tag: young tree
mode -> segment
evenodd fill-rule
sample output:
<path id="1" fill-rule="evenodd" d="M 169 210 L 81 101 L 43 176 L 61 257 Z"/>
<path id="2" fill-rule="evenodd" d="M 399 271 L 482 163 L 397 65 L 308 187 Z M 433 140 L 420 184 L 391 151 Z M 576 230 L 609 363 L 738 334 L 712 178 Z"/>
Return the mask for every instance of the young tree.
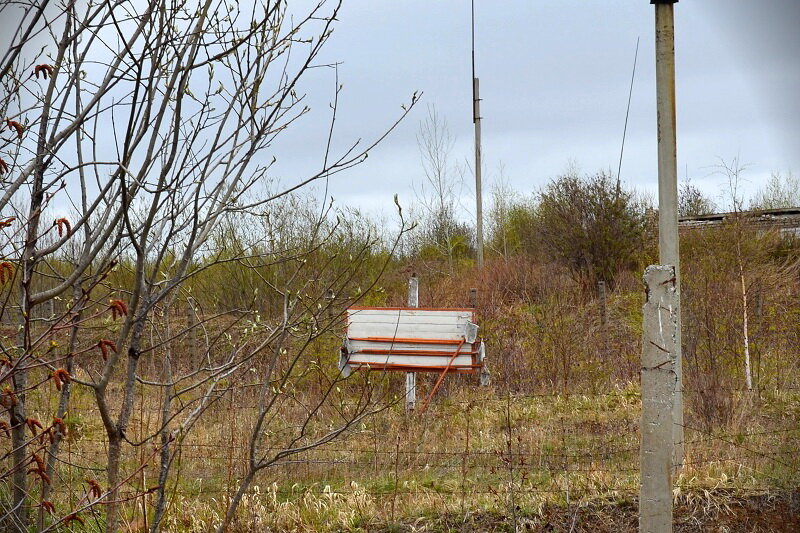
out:
<path id="1" fill-rule="evenodd" d="M 334 365 L 324 367 L 318 354 L 310 364 L 303 364 L 306 354 L 320 351 L 321 339 L 337 326 L 341 327 L 344 309 L 358 302 L 377 281 L 406 230 L 401 214 L 400 233 L 393 242 L 383 245 L 376 228 L 359 223 L 358 217 L 319 221 L 318 214 L 309 212 L 303 227 L 311 237 L 305 244 L 303 254 L 288 254 L 281 259 L 289 267 L 280 283 L 261 283 L 265 295 L 277 296 L 281 305 L 280 319 L 253 325 L 253 332 L 258 332 L 247 351 L 263 358 L 257 369 L 258 403 L 253 417 L 247 420 L 247 459 L 240 479 L 217 531 L 227 531 L 243 498 L 260 472 L 268 468 L 292 463 L 296 455 L 331 441 L 369 416 L 390 406 L 385 387 L 376 387 L 381 382 L 365 375 L 354 377 L 360 384 L 355 395 L 344 393 L 344 379 Z M 259 272 L 275 261 L 275 257 L 252 257 L 247 260 L 247 267 Z M 326 258 L 318 262 L 309 260 L 318 253 Z M 369 263 L 372 267 L 367 275 L 362 272 Z"/>
<path id="2" fill-rule="evenodd" d="M 742 311 L 742 332 L 744 367 L 745 386 L 748 391 L 753 389 L 752 371 L 750 347 L 750 334 L 748 304 L 749 294 L 747 257 L 743 250 L 746 243 L 746 223 L 744 211 L 745 202 L 741 192 L 742 175 L 746 169 L 746 165 L 742 164 L 738 156 L 728 161 L 720 158 L 717 171 L 728 180 L 729 200 L 733 208 L 733 218 L 730 222 L 732 225 L 735 237 L 735 250 L 739 276 Z"/>

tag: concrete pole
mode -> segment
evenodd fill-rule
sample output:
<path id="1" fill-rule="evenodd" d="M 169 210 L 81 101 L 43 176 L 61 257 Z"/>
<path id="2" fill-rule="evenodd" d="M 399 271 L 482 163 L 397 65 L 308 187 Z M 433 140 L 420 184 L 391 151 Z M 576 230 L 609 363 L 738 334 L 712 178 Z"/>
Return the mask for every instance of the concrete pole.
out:
<path id="1" fill-rule="evenodd" d="M 406 411 L 412 411 L 415 409 L 416 399 L 416 373 L 412 372 L 406 372 Z M 408 307 L 415 308 L 419 307 L 419 288 L 418 279 L 414 273 L 409 279 L 408 292 Z"/>
<path id="2" fill-rule="evenodd" d="M 482 178 L 481 174 L 482 170 L 481 127 L 479 84 L 479 78 L 473 77 L 473 117 L 475 128 L 475 169 L 476 191 L 476 234 L 477 262 L 479 269 L 483 269 L 484 263 L 484 247 L 482 205 Z"/>
<path id="3" fill-rule="evenodd" d="M 677 292 L 674 266 L 652 265 L 645 270 L 644 279 L 647 291 L 647 300 L 643 307 L 643 343 L 641 381 L 642 409 L 641 420 L 641 445 L 640 458 L 641 470 L 639 508 L 639 533 L 664 533 L 672 531 L 672 467 L 673 453 L 672 430 L 672 410 L 677 392 L 675 388 L 678 355 Z"/>
<path id="4" fill-rule="evenodd" d="M 677 378 L 675 399 L 673 409 L 673 440 L 675 444 L 674 464 L 681 467 L 684 459 L 684 446 L 682 380 L 681 329 L 680 302 L 680 271 L 678 221 L 676 125 L 674 26 L 674 14 L 673 5 L 678 0 L 651 0 L 651 4 L 655 4 L 656 72 L 657 94 L 658 170 L 659 182 L 659 260 L 661 264 L 675 266 L 676 310 L 678 331 L 675 373 Z"/>

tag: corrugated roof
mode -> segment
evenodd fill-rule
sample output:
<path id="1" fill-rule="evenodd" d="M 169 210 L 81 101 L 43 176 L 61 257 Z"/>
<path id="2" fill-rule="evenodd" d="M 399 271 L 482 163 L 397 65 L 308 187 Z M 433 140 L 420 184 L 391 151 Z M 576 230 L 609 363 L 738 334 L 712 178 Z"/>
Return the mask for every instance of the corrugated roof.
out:
<path id="1" fill-rule="evenodd" d="M 679 218 L 679 227 L 685 229 L 699 228 L 718 225 L 731 220 L 741 217 L 747 225 L 783 228 L 800 228 L 800 207 L 790 208 L 719 213 Z"/>

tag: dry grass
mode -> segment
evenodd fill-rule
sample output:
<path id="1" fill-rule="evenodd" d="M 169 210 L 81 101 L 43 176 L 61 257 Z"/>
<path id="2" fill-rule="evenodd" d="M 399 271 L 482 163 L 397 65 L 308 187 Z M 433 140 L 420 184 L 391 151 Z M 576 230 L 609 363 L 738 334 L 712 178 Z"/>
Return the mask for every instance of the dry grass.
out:
<path id="1" fill-rule="evenodd" d="M 638 486 L 640 397 L 638 387 L 642 297 L 638 276 L 620 277 L 615 291 L 609 292 L 603 322 L 596 298 L 551 265 L 521 260 L 490 262 L 483 274 L 470 269 L 457 276 L 423 277 L 421 305 L 466 306 L 470 287 L 478 287 L 478 312 L 496 388 L 479 389 L 474 376 L 447 379 L 428 413 L 407 415 L 399 403 L 358 426 L 344 438 L 262 471 L 241 505 L 235 531 L 514 531 L 514 526 L 541 531 L 635 531 Z M 686 463 L 675 478 L 676 531 L 781 531 L 785 524 L 800 523 L 796 493 L 800 476 L 800 372 L 795 355 L 800 321 L 797 278 L 776 281 L 753 268 L 761 300 L 753 299 L 753 335 L 759 391 L 741 392 L 739 302 L 717 253 L 707 265 L 702 260 L 712 243 L 703 240 L 687 247 L 685 329 Z M 170 497 L 165 526 L 170 531 L 204 531 L 218 523 L 245 470 L 249 432 L 255 416 L 257 388 L 243 386 L 250 374 L 231 381 L 231 390 L 205 414 L 200 424 L 180 442 L 168 487 Z M 55 481 L 57 509 L 68 509 L 86 493 L 86 478 L 104 479 L 106 436 L 89 393 L 77 386 L 67 420 L 70 432 Z M 134 441 L 157 430 L 161 397 L 151 389 L 139 391 L 127 437 Z M 125 514 L 131 532 L 144 529 L 155 498 L 147 494 L 126 503 Z M 29 394 L 32 416 L 44 418 L 58 403 L 55 388 L 49 382 Z M 390 290 L 375 295 L 374 304 L 404 304 L 405 270 L 386 280 Z M 337 337 L 331 336 L 314 352 L 324 372 L 335 373 Z M 153 461 L 124 488 L 130 495 L 156 485 L 157 467 Z M 125 469 L 131 473 L 153 449 L 153 440 L 139 447 L 126 446 Z M 141 374 L 157 380 L 161 365 L 156 354 L 142 359 Z M 402 395 L 402 375 L 391 375 L 384 385 L 390 396 Z M 301 412 L 285 412 L 275 426 L 291 428 L 300 422 Z M 313 398 L 318 393 L 310 379 L 298 385 L 295 392 Z M 432 385 L 434 376 L 419 376 L 420 396 Z M 102 531 L 100 508 L 93 523 Z M 185 351 L 186 338 L 175 351 Z M 92 372 L 91 361 L 81 371 Z"/>
<path id="2" fill-rule="evenodd" d="M 637 386 L 630 384 L 597 395 L 535 395 L 509 396 L 490 389 L 463 388 L 438 398 L 428 413 L 407 415 L 399 405 L 368 421 L 344 439 L 299 456 L 297 461 L 264 470 L 239 510 L 235 531 L 455 531 L 462 530 L 513 531 L 513 524 L 538 530 L 570 531 L 569 518 L 575 521 L 574 531 L 590 530 L 613 531 L 635 523 L 635 501 L 638 490 L 638 422 L 640 402 Z M 713 435 L 687 429 L 687 463 L 675 480 L 676 524 L 707 524 L 759 508 L 754 503 L 797 487 L 800 464 L 795 456 L 800 412 L 800 394 L 785 392 L 763 395 L 751 409 L 753 414 L 736 427 Z M 253 392 L 239 391 L 209 412 L 202 427 L 181 443 L 165 528 L 171 531 L 206 531 L 219 520 L 245 466 L 247 431 L 252 415 Z M 62 458 L 76 466 L 59 468 L 57 506 L 79 498 L 87 468 L 103 468 L 104 437 L 85 395 L 77 394 L 71 436 Z M 146 398 L 131 426 L 137 434 L 153 431 L 158 398 Z M 131 531 L 145 527 L 144 512 L 153 503 L 150 495 L 128 503 L 126 513 Z M 149 486 L 156 477 L 156 465 L 152 464 L 133 480 L 130 490 Z M 136 467 L 144 450 L 128 449 L 127 467 Z"/>

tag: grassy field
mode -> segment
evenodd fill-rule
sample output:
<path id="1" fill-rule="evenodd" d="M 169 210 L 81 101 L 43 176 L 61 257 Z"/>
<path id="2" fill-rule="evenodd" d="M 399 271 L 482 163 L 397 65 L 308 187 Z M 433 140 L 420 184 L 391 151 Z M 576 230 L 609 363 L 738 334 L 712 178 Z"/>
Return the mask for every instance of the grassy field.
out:
<path id="1" fill-rule="evenodd" d="M 256 351 L 267 330 L 260 311 L 213 314 L 213 301 L 206 302 L 201 331 L 181 331 L 193 323 L 182 302 L 173 309 L 159 309 L 148 327 L 123 446 L 121 510 L 127 531 L 147 531 L 154 516 L 165 390 L 176 391 L 167 416 L 170 431 L 179 426 L 198 399 L 211 372 L 199 354 L 218 364 L 231 354 L 251 354 L 209 394 L 213 400 L 196 425 L 168 445 L 174 454 L 166 484 L 167 507 L 162 526 L 166 531 L 208 531 L 221 521 L 248 470 L 250 442 L 260 398 L 281 397 L 282 404 L 269 412 L 270 425 L 259 432 L 259 454 L 272 457 L 302 432 L 306 442 L 340 424 L 362 390 L 371 389 L 381 409 L 330 443 L 280 459 L 257 474 L 236 511 L 232 531 L 636 531 L 638 509 L 642 283 L 637 273 L 622 274 L 601 303 L 593 288 L 581 284 L 555 265 L 521 260 L 496 261 L 483 273 L 464 267 L 463 275 L 429 274 L 421 286 L 420 305 L 464 307 L 473 287 L 477 288 L 477 312 L 494 385 L 481 389 L 476 376 L 448 377 L 427 412 L 404 413 L 402 374 L 359 376 L 336 382 L 343 325 L 334 309 L 301 315 L 286 340 Z M 683 308 L 684 339 L 685 460 L 674 478 L 675 528 L 682 531 L 793 531 L 800 520 L 798 489 L 800 478 L 800 369 L 796 352 L 800 342 L 800 287 L 795 269 L 775 272 L 772 258 L 751 266 L 747 303 L 741 297 L 741 275 L 734 257 L 706 253 L 710 246 L 730 247 L 724 232 L 708 232 L 687 241 Z M 53 520 L 64 519 L 79 508 L 87 530 L 104 531 L 107 503 L 87 497 L 94 481 L 105 488 L 109 442 L 92 391 L 75 384 L 64 421 L 70 430 L 60 449 L 52 483 Z M 118 334 L 119 323 L 99 306 L 81 327 L 73 376 L 89 383 L 99 375 L 105 361 L 96 343 Z M 27 400 L 29 416 L 48 425 L 57 410 L 59 396 L 49 366 L 33 366 Z M 361 303 L 382 306 L 404 305 L 408 281 L 407 271 L 397 269 Z M 112 371 L 106 396 L 114 413 L 123 402 L 124 359 Z M 62 365 L 70 331 L 61 327 L 40 348 Z M 744 311 L 747 310 L 754 391 L 744 391 Z M 31 475 L 30 514 L 42 508 L 43 481 Z M 313 331 L 324 318 L 332 318 L 322 335 L 303 345 L 299 331 Z M 419 376 L 420 399 L 432 388 L 436 375 Z M 10 343 L 17 329 L 6 325 L 0 334 Z M 175 382 L 164 384 L 165 369 L 171 365 Z M 270 353 L 278 354 L 275 372 L 268 371 Z M 45 443 L 33 442 L 31 453 L 43 454 Z M 11 484 L 5 483 L 0 495 L 8 502 Z M 310 419 L 312 432 L 298 431 Z M 263 317 L 279 316 L 265 308 Z"/>
<path id="2" fill-rule="evenodd" d="M 399 403 L 368 420 L 345 438 L 291 458 L 262 472 L 239 509 L 235 531 L 505 531 L 524 530 L 557 531 L 635 531 L 638 478 L 640 395 L 636 384 L 617 386 L 599 394 L 517 395 L 459 382 L 438 396 L 427 413 L 406 414 Z M 686 419 L 686 465 L 677 474 L 674 494 L 677 530 L 699 531 L 711 525 L 733 531 L 778 531 L 799 519 L 796 488 L 800 477 L 800 459 L 796 454 L 800 428 L 800 394 L 795 391 L 764 391 L 749 398 L 743 415 L 724 431 L 707 432 Z M 203 427 L 180 442 L 165 527 L 169 531 L 206 531 L 219 521 L 246 463 L 248 427 L 252 420 L 254 396 L 244 389 L 224 397 L 206 417 Z M 85 478 L 102 474 L 104 451 L 104 437 L 88 402 L 78 394 L 68 438 L 58 476 L 73 491 L 57 493 L 65 505 L 80 498 Z M 152 444 L 129 449 L 127 460 L 130 469 L 145 461 L 150 465 L 131 479 L 132 490 L 150 487 L 157 476 Z M 127 501 L 126 521 L 131 532 L 148 526 L 144 511 L 150 509 L 152 496 L 146 495 Z M 140 404 L 132 429 L 145 435 L 156 422 L 156 397 L 151 405 Z M 392 377 L 388 386 L 398 387 L 400 375 Z M 421 379 L 421 388 L 431 384 Z"/>

